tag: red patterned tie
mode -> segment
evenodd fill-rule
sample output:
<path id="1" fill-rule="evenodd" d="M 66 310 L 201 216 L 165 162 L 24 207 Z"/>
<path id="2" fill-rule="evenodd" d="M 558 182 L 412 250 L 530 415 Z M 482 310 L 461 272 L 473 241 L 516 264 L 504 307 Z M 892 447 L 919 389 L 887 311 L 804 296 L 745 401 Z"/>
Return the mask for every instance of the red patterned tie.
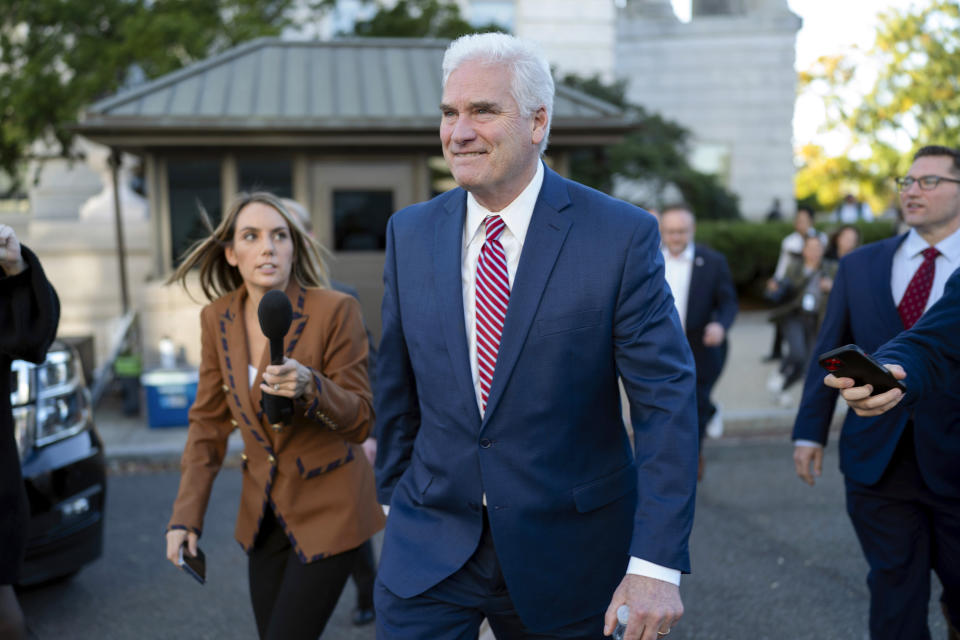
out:
<path id="1" fill-rule="evenodd" d="M 478 262 L 476 276 L 476 333 L 478 372 L 481 391 L 482 410 L 485 411 L 490 390 L 504 323 L 510 292 L 505 253 L 499 238 L 504 229 L 505 225 L 500 216 L 489 216 L 485 219 L 486 239 L 481 250 Z"/>
<path id="2" fill-rule="evenodd" d="M 929 247 L 922 252 L 924 260 L 913 276 L 898 307 L 898 311 L 902 320 L 905 329 L 910 329 L 922 314 L 926 306 L 931 290 L 935 272 L 935 259 L 941 253 L 934 247 Z"/>

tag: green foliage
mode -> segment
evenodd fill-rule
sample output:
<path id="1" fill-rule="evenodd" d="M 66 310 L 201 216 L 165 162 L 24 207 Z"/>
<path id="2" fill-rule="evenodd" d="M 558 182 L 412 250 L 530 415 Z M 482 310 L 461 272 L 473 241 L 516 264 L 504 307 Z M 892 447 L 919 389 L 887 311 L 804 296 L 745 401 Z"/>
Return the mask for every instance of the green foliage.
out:
<path id="1" fill-rule="evenodd" d="M 754 300 L 761 300 L 765 282 L 774 272 L 783 238 L 793 231 L 792 222 L 757 222 L 717 220 L 697 221 L 695 240 L 724 254 L 729 264 L 734 282 L 741 297 Z M 861 222 L 856 225 L 861 233 L 862 245 L 894 235 L 894 225 L 888 221 Z M 817 228 L 829 235 L 839 224 L 818 224 Z"/>
<path id="2" fill-rule="evenodd" d="M 376 14 L 366 21 L 358 21 L 354 26 L 353 35 L 368 37 L 431 37 L 451 40 L 470 33 L 497 31 L 504 30 L 496 25 L 488 25 L 476 28 L 462 17 L 459 5 L 452 1 L 430 0 L 399 0 L 391 7 L 380 5 Z"/>
<path id="3" fill-rule="evenodd" d="M 688 131 L 678 124 L 646 111 L 642 106 L 632 104 L 625 98 L 626 88 L 625 82 L 605 83 L 597 76 L 586 78 L 568 74 L 561 82 L 624 109 L 637 123 L 637 128 L 626 136 L 622 142 L 605 149 L 575 152 L 571 159 L 571 174 L 574 179 L 604 191 L 611 191 L 615 176 L 640 180 L 653 186 L 658 196 L 654 202 L 640 203 L 649 207 L 663 207 L 662 195 L 669 184 L 676 186 L 698 217 L 708 219 L 736 219 L 740 216 L 737 197 L 725 188 L 715 176 L 699 172 L 692 168 L 687 160 Z"/>
<path id="4" fill-rule="evenodd" d="M 910 154 L 903 152 L 933 143 L 956 147 L 960 134 L 960 5 L 954 0 L 930 0 L 922 9 L 914 5 L 905 11 L 889 10 L 881 15 L 874 45 L 867 54 L 880 65 L 872 89 L 860 96 L 855 85 L 862 68 L 868 74 L 873 66 L 862 64 L 862 54 L 855 50 L 845 56 L 821 58 L 810 71 L 801 74 L 801 87 L 823 99 L 828 115 L 828 129 L 849 132 L 852 144 L 840 157 L 830 158 L 819 148 L 810 148 L 801 153 L 802 168 L 798 174 L 797 195 L 800 199 L 815 195 L 824 208 L 834 208 L 845 192 L 855 191 L 876 210 L 882 210 L 897 198 L 892 178 L 905 173 L 911 162 Z"/>
<path id="5" fill-rule="evenodd" d="M 0 171 L 15 179 L 34 141 L 50 142 L 58 153 L 69 156 L 73 135 L 71 128 L 83 107 L 118 90 L 137 72 L 149 79 L 169 72 L 256 37 L 278 35 L 289 22 L 287 15 L 295 0 L 0 0 L 0 137 Z M 335 0 L 313 0 L 311 6 L 320 11 Z"/>

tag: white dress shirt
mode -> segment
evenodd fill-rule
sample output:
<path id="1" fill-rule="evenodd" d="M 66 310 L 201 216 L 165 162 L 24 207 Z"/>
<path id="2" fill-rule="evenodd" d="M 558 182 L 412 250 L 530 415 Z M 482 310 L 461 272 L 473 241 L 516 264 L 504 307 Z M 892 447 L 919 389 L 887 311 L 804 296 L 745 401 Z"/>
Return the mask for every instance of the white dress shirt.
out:
<path id="1" fill-rule="evenodd" d="M 686 318 L 688 305 L 690 284 L 692 275 L 695 252 L 694 244 L 690 242 L 678 256 L 674 256 L 666 247 L 662 248 L 665 265 L 665 278 L 672 292 L 682 327 L 686 329 Z"/>
<path id="2" fill-rule="evenodd" d="M 891 272 L 890 283 L 893 302 L 898 306 L 904 295 L 911 279 L 923 261 L 922 251 L 931 246 L 919 234 L 916 230 L 911 228 L 907 236 L 894 253 Z M 941 252 L 935 261 L 934 279 L 924 313 L 942 297 L 946 281 L 960 265 L 960 229 L 934 246 Z M 819 442 L 797 439 L 794 445 L 823 447 Z"/>
<path id="3" fill-rule="evenodd" d="M 543 181 L 544 173 L 542 162 L 538 162 L 537 170 L 532 180 L 516 199 L 499 212 L 490 212 L 477 202 L 473 195 L 468 193 L 463 237 L 461 273 L 465 323 L 472 376 L 478 407 L 483 412 L 478 373 L 475 318 L 476 311 L 475 292 L 476 269 L 480 252 L 485 239 L 484 219 L 490 215 L 499 215 L 506 225 L 500 237 L 506 258 L 509 283 L 512 289 L 526 235 Z M 630 557 L 627 573 L 641 575 L 680 585 L 680 571 L 634 557 Z M 485 494 L 482 502 L 486 504 Z"/>
<path id="4" fill-rule="evenodd" d="M 907 236 L 897 249 L 893 257 L 891 279 L 891 292 L 895 304 L 899 305 L 914 274 L 923 261 L 922 251 L 930 246 L 915 229 L 911 229 Z M 924 312 L 938 301 L 943 294 L 946 281 L 960 264 L 960 229 L 934 246 L 941 252 L 935 261 L 934 279 Z"/>

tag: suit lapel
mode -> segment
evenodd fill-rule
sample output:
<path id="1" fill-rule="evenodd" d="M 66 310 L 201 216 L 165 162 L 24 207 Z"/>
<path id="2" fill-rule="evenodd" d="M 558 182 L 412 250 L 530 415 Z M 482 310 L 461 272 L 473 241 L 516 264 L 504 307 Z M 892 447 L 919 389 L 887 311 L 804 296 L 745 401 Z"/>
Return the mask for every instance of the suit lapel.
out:
<path id="1" fill-rule="evenodd" d="M 464 318 L 463 290 L 461 277 L 462 267 L 461 251 L 466 207 L 466 191 L 458 190 L 443 203 L 445 210 L 436 229 L 434 256 L 436 292 L 439 312 L 452 368 L 462 396 L 468 399 L 469 413 L 478 423 L 480 418 L 472 378 Z"/>
<path id="2" fill-rule="evenodd" d="M 886 278 L 880 282 L 878 286 L 869 287 L 873 292 L 874 302 L 879 312 L 879 316 L 894 335 L 903 331 L 903 323 L 894 300 L 890 284 L 893 265 L 893 256 L 898 248 L 906 238 L 907 234 L 903 234 L 898 238 L 893 238 L 885 242 L 878 248 L 880 253 L 879 257 L 880 267 L 879 272 L 888 274 Z"/>
<path id="3" fill-rule="evenodd" d="M 511 294 L 484 419 L 484 424 L 493 413 L 501 397 L 524 344 L 556 260 L 572 223 L 568 215 L 560 212 L 571 203 L 563 179 L 551 170 L 545 167 L 544 181 L 534 209 L 525 239 Z"/>
<path id="4" fill-rule="evenodd" d="M 691 271 L 690 281 L 687 299 L 687 303 L 686 316 L 684 326 L 689 327 L 691 318 L 695 315 L 693 311 L 703 304 L 707 302 L 706 295 L 705 280 L 707 275 L 705 271 L 706 267 L 706 261 L 699 248 L 695 244 L 695 251 Z"/>
<path id="5" fill-rule="evenodd" d="M 243 307 L 246 296 L 246 289 L 242 287 L 233 293 L 227 309 L 219 318 L 219 325 L 221 342 L 220 346 L 224 361 L 229 389 L 224 391 L 228 394 L 228 403 L 234 411 L 240 415 L 239 426 L 253 429 L 258 438 L 265 436 L 259 420 L 259 372 L 254 381 L 254 388 L 250 388 L 248 372 L 249 361 Z"/>

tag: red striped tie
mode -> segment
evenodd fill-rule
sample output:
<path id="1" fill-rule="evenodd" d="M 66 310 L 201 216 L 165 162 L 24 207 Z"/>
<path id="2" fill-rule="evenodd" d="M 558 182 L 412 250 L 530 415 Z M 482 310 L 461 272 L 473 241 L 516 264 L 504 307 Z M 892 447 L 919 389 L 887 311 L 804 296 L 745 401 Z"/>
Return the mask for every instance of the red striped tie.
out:
<path id="1" fill-rule="evenodd" d="M 935 273 L 935 261 L 940 252 L 934 247 L 929 247 L 922 252 L 924 259 L 913 276 L 898 307 L 898 311 L 900 315 L 905 329 L 910 329 L 920 317 L 924 311 L 930 294 Z"/>
<path id="2" fill-rule="evenodd" d="M 478 371 L 481 393 L 482 410 L 485 411 L 490 390 L 510 294 L 510 289 L 505 254 L 499 238 L 505 227 L 501 217 L 496 215 L 485 218 L 486 239 L 481 250 L 476 271 L 476 334 Z"/>

